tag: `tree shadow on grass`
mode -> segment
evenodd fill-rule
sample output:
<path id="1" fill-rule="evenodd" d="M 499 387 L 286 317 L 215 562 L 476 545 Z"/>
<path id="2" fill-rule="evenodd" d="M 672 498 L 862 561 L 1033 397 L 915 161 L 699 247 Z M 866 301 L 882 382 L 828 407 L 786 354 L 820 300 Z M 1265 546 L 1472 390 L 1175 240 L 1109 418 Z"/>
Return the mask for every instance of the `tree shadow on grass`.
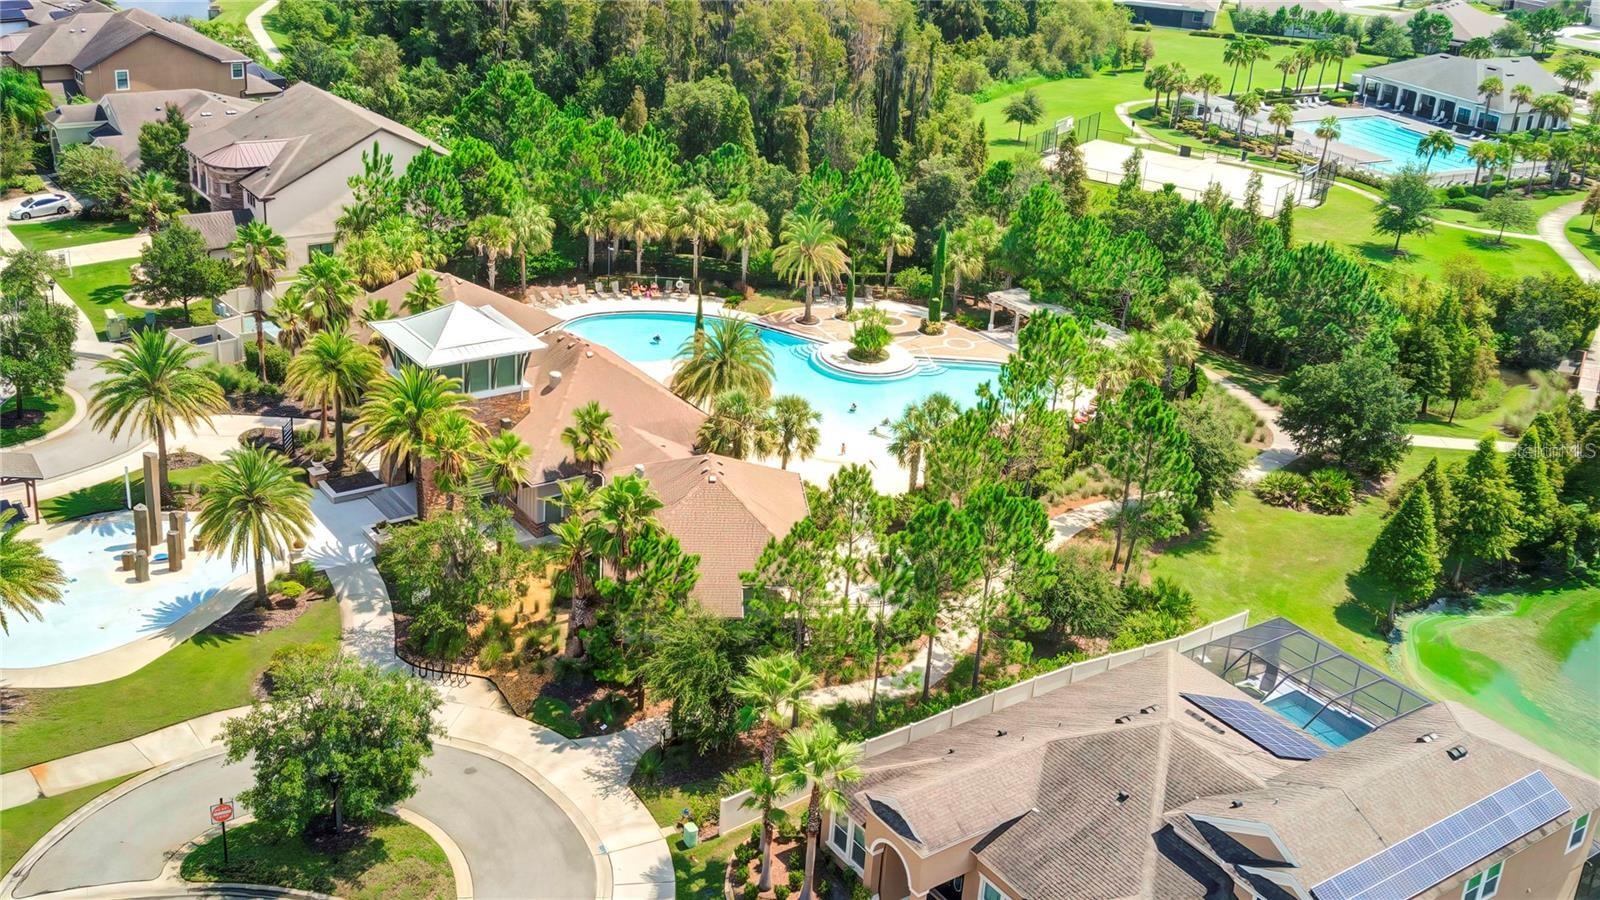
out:
<path id="1" fill-rule="evenodd" d="M 1208 525 L 1204 525 L 1199 529 L 1174 539 L 1169 542 L 1158 545 L 1157 549 L 1160 555 L 1179 558 L 1210 553 L 1214 551 L 1221 539 L 1215 530 Z"/>
<path id="2" fill-rule="evenodd" d="M 182 874 L 185 879 L 268 885 L 332 894 L 391 858 L 386 841 L 367 832 L 338 852 L 326 851 L 299 836 L 276 839 L 259 823 L 250 823 L 229 831 L 229 862 L 223 865 L 220 840 L 214 836 L 183 861 Z"/>
<path id="3" fill-rule="evenodd" d="M 1494 235 L 1470 234 L 1466 240 L 1467 244 L 1477 251 L 1500 253 L 1515 252 L 1520 249 L 1511 238 L 1507 238 L 1503 241 L 1498 240 Z"/>
<path id="4" fill-rule="evenodd" d="M 1360 636 L 1386 642 L 1390 639 L 1382 631 L 1384 619 L 1387 615 L 1392 592 L 1372 576 L 1358 570 L 1347 575 L 1345 581 L 1350 597 L 1338 604 L 1334 611 L 1335 620 L 1343 627 Z"/>

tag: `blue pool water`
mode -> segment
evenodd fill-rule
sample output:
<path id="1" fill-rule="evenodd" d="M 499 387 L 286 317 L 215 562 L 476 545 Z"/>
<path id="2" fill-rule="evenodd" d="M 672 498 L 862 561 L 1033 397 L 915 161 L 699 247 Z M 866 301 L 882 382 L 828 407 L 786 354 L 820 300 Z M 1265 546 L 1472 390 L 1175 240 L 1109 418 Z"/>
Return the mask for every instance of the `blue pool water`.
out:
<path id="1" fill-rule="evenodd" d="M 815 343 L 792 334 L 760 327 L 761 338 L 771 352 L 775 372 L 773 394 L 797 394 L 807 399 L 822 415 L 819 456 L 838 457 L 841 443 L 847 447 L 844 458 L 856 462 L 869 453 L 880 452 L 889 441 L 882 421 L 899 419 L 905 407 L 937 392 L 946 393 L 964 408 L 972 404 L 978 385 L 996 379 L 999 367 L 993 364 L 944 362 L 921 366 L 915 373 L 899 378 L 860 378 L 828 369 L 813 360 Z M 668 379 L 681 344 L 693 335 L 693 315 L 665 312 L 620 312 L 581 317 L 565 324 L 563 329 L 610 349 L 659 380 Z M 878 425 L 882 437 L 869 434 Z"/>
<path id="2" fill-rule="evenodd" d="M 1337 141 L 1386 157 L 1383 161 L 1372 163 L 1373 168 L 1386 173 L 1394 173 L 1411 164 L 1422 165 L 1426 155 L 1417 152 L 1418 143 L 1424 136 L 1424 132 L 1409 128 L 1388 117 L 1375 115 L 1340 119 L 1341 135 Z M 1429 172 L 1436 172 L 1475 168 L 1467 154 L 1468 142 L 1459 138 L 1455 149 L 1449 154 L 1436 154 L 1429 165 Z"/>
<path id="3" fill-rule="evenodd" d="M 64 662 L 106 651 L 169 628 L 248 569 L 244 563 L 234 566 L 227 556 L 189 551 L 180 572 L 168 572 L 164 544 L 151 566 L 151 581 L 137 585 L 132 573 L 119 570 L 119 556 L 123 550 L 133 549 L 135 543 L 132 513 L 122 512 L 51 527 L 31 526 L 24 535 L 42 540 L 42 550 L 60 563 L 69 580 L 62 602 L 40 605 L 41 619 L 24 620 L 19 616 L 8 616 L 9 633 L 0 634 L 0 668 L 31 668 Z"/>
<path id="4" fill-rule="evenodd" d="M 1323 711 L 1323 702 L 1299 691 L 1288 691 L 1267 701 L 1266 705 L 1326 744 L 1335 747 L 1342 746 L 1370 732 L 1371 726 L 1334 708 Z M 1313 716 L 1317 716 L 1315 722 L 1306 728 Z"/>

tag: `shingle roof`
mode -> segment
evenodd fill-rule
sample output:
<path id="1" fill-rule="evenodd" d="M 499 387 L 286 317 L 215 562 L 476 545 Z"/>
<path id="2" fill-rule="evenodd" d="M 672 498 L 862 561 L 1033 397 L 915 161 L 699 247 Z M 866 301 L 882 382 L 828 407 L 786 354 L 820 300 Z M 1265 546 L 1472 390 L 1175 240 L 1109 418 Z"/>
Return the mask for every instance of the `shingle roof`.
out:
<path id="1" fill-rule="evenodd" d="M 203 160 L 233 145 L 243 145 L 238 156 L 217 157 L 235 162 L 235 168 L 257 168 L 239 183 L 260 198 L 269 198 L 281 189 L 353 147 L 364 144 L 380 131 L 443 154 L 445 149 L 407 127 L 305 82 L 298 82 L 270 103 L 265 103 L 222 128 L 190 137 L 184 147 L 193 155 Z M 264 152 L 272 142 L 279 142 L 269 156 Z"/>
<path id="2" fill-rule="evenodd" d="M 1158 855 L 1150 835 L 1162 826 L 1161 814 L 1200 795 L 1255 787 L 1293 763 L 1274 759 L 1232 731 L 1216 735 L 1182 713 L 1177 691 L 1199 688 L 1244 697 L 1189 659 L 1167 652 L 1094 676 L 869 759 L 864 765 L 868 775 L 851 798 L 852 815 L 859 818 L 868 807 L 893 809 L 907 829 L 900 833 L 923 853 L 981 836 L 973 851 L 980 860 L 1028 897 L 1112 897 L 1138 894 Z"/>
<path id="3" fill-rule="evenodd" d="M 222 250 L 230 245 L 237 236 L 239 228 L 253 219 L 253 214 L 247 209 L 237 209 L 188 214 L 179 217 L 180 223 L 199 231 L 204 239 L 207 251 Z"/>
<path id="4" fill-rule="evenodd" d="M 1560 85 L 1552 75 L 1530 57 L 1511 57 L 1488 59 L 1474 59 L 1445 54 L 1436 54 L 1377 66 L 1363 71 L 1358 77 L 1376 77 L 1416 87 L 1425 91 L 1443 93 L 1465 99 L 1482 102 L 1477 88 L 1487 77 L 1501 78 L 1505 91 L 1493 100 L 1491 108 L 1498 111 L 1509 111 L 1516 105 L 1509 95 L 1518 84 L 1530 84 L 1536 95 L 1560 91 Z"/>
<path id="5" fill-rule="evenodd" d="M 1452 40 L 1463 43 L 1474 38 L 1488 38 L 1508 23 L 1506 19 L 1481 10 L 1465 0 L 1446 0 L 1425 7 L 1426 12 L 1447 17 L 1452 24 Z M 1397 22 L 1404 23 L 1414 16 L 1414 13 L 1395 16 Z"/>
<path id="6" fill-rule="evenodd" d="M 655 517 L 678 540 L 686 552 L 700 555 L 699 578 L 692 594 L 710 613 L 735 618 L 743 614 L 743 585 L 739 575 L 753 567 L 770 538 L 782 538 L 808 511 L 802 480 L 796 473 L 708 453 L 686 458 L 638 465 L 638 470 L 648 479 L 664 506 Z M 631 465 L 612 470 L 614 475 L 628 474 L 636 469 Z"/>
<path id="7" fill-rule="evenodd" d="M 123 48 L 149 35 L 155 35 L 219 62 L 248 61 L 248 56 L 201 34 L 193 29 L 165 19 L 139 8 L 131 8 L 114 12 L 85 9 L 58 21 L 32 29 L 29 38 L 12 55 L 13 61 L 22 66 L 70 65 L 79 70 L 87 70 Z"/>
<path id="8" fill-rule="evenodd" d="M 1167 817 L 1175 827 L 1201 841 L 1189 814 L 1218 816 L 1269 825 L 1299 863 L 1290 872 L 1308 888 L 1533 772 L 1542 770 L 1575 810 L 1511 844 L 1519 845 L 1568 825 L 1577 814 L 1600 806 L 1600 783 L 1471 709 L 1456 703 L 1435 703 L 1393 722 L 1321 758 L 1284 771 L 1257 790 L 1207 797 L 1191 802 Z M 1458 745 L 1468 751 L 1461 759 L 1451 759 L 1447 752 Z M 1425 743 L 1418 738 L 1432 732 L 1438 738 Z"/>
<path id="9" fill-rule="evenodd" d="M 95 121 L 105 122 L 104 126 L 94 131 L 92 143 L 114 149 L 132 169 L 139 165 L 138 135 L 144 124 L 164 119 L 167 105 L 174 105 L 189 124 L 191 135 L 215 128 L 254 107 L 257 101 L 195 89 L 106 94 L 95 104 L 69 104 L 58 107 L 47 114 L 47 120 L 55 126 L 80 125 Z"/>

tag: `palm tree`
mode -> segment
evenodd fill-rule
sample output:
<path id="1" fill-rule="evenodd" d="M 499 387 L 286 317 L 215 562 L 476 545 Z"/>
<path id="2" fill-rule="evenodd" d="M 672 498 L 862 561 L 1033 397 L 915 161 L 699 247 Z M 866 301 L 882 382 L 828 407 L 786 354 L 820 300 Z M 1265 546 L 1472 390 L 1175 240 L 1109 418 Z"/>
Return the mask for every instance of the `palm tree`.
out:
<path id="1" fill-rule="evenodd" d="M 182 200 L 175 191 L 176 185 L 166 175 L 159 172 L 148 171 L 129 181 L 126 190 L 129 219 L 151 233 L 157 231 L 166 220 L 182 206 Z"/>
<path id="2" fill-rule="evenodd" d="M 698 270 L 703 249 L 707 243 L 716 240 L 725 226 L 727 212 L 710 190 L 697 185 L 684 192 L 671 214 L 669 232 L 680 240 L 686 239 L 691 243 L 692 263 L 692 280 L 699 294 L 699 279 Z"/>
<path id="3" fill-rule="evenodd" d="M 0 69 L 0 109 L 6 110 L 9 116 L 25 125 L 37 127 L 44 125 L 44 116 L 57 106 L 49 92 L 43 88 L 40 78 L 33 72 L 15 68 Z"/>
<path id="4" fill-rule="evenodd" d="M 1491 181 L 1494 167 L 1498 156 L 1498 148 L 1495 142 L 1489 141 L 1479 141 L 1471 145 L 1468 149 L 1468 157 L 1475 163 L 1476 167 L 1473 186 L 1477 186 L 1485 168 L 1489 169 Z"/>
<path id="5" fill-rule="evenodd" d="M 768 216 L 765 210 L 751 200 L 745 199 L 734 203 L 725 210 L 723 237 L 740 250 L 740 284 L 744 285 L 747 280 L 749 256 L 753 252 L 759 253 L 771 245 L 771 237 L 768 227 Z"/>
<path id="6" fill-rule="evenodd" d="M 992 218 L 980 215 L 974 217 L 963 226 L 950 234 L 946 249 L 946 266 L 952 287 L 952 305 L 959 305 L 962 282 L 966 279 L 978 279 L 988 267 L 988 256 L 999 241 L 1000 233 L 998 226 Z"/>
<path id="7" fill-rule="evenodd" d="M 1263 103 L 1263 96 L 1259 91 L 1251 90 L 1234 100 L 1235 111 L 1238 115 L 1239 123 L 1237 133 L 1238 140 L 1243 143 L 1243 129 L 1246 121 L 1261 111 Z"/>
<path id="8" fill-rule="evenodd" d="M 659 198 L 640 192 L 629 192 L 613 203 L 610 210 L 610 218 L 614 232 L 627 237 L 634 245 L 636 266 L 635 275 L 642 275 L 642 259 L 645 243 L 663 237 L 667 232 L 667 220 L 665 208 Z"/>
<path id="9" fill-rule="evenodd" d="M 764 400 L 769 394 L 775 370 L 770 350 L 763 340 L 757 327 L 733 318 L 718 317 L 709 328 L 692 336 L 680 347 L 677 356 L 683 361 L 674 372 L 670 384 L 672 390 L 687 401 L 703 407 L 707 401 L 726 391 L 738 389 Z"/>
<path id="10" fill-rule="evenodd" d="M 814 717 L 815 709 L 804 697 L 815 684 L 816 676 L 790 651 L 749 659 L 745 674 L 736 679 L 729 688 L 732 695 L 741 702 L 737 720 L 741 730 L 757 730 L 761 754 L 760 771 L 765 780 L 771 782 L 779 739 L 791 728 Z M 762 864 L 758 893 L 771 890 L 771 843 L 772 821 L 770 808 L 764 808 L 760 835 Z"/>
<path id="11" fill-rule="evenodd" d="M 1205 109 L 1204 121 L 1209 123 L 1211 111 L 1210 98 L 1212 94 L 1220 92 L 1222 88 L 1221 77 L 1213 73 L 1207 72 L 1197 76 L 1191 89 L 1202 94 L 1202 103 Z"/>
<path id="12" fill-rule="evenodd" d="M 862 755 L 860 745 L 842 740 L 833 724 L 825 719 L 809 727 L 789 734 L 784 740 L 784 753 L 776 768 L 795 789 L 810 784 L 807 812 L 805 874 L 798 900 L 812 900 L 814 888 L 814 874 L 823 810 L 835 815 L 842 814 L 847 806 L 846 786 L 862 780 L 863 773 L 858 764 Z"/>
<path id="13" fill-rule="evenodd" d="M 364 400 L 357 422 L 360 433 L 356 443 L 359 450 L 380 450 L 385 473 L 406 473 L 414 478 L 418 515 L 425 518 L 424 489 L 418 466 L 435 423 L 448 412 L 463 409 L 470 399 L 458 391 L 459 383 L 436 372 L 408 365 L 401 368 L 396 376 L 381 379 Z"/>
<path id="14" fill-rule="evenodd" d="M 1319 167 L 1325 166 L 1330 142 L 1341 137 L 1342 129 L 1338 117 L 1330 115 L 1320 120 L 1314 133 L 1316 137 L 1323 139 L 1324 145 Z"/>
<path id="15" fill-rule="evenodd" d="M 466 241 L 468 247 L 482 254 L 486 260 L 488 287 L 494 291 L 498 259 L 511 252 L 516 242 L 516 233 L 512 222 L 508 217 L 497 214 L 486 214 L 475 219 L 468 225 Z"/>
<path id="16" fill-rule="evenodd" d="M 1532 108 L 1540 114 L 1540 127 L 1551 129 L 1559 127 L 1562 121 L 1570 119 L 1573 111 L 1573 102 L 1570 98 L 1558 93 L 1542 94 L 1533 101 Z"/>
<path id="17" fill-rule="evenodd" d="M 1287 80 L 1290 75 L 1297 72 L 1298 58 L 1295 54 L 1291 53 L 1283 56 L 1272 66 L 1281 72 L 1280 85 L 1280 91 L 1287 91 Z"/>
<path id="18" fill-rule="evenodd" d="M 1233 71 L 1228 90 L 1229 95 L 1233 94 L 1236 86 L 1237 78 L 1240 69 L 1251 62 L 1249 49 L 1243 40 L 1232 40 L 1225 45 L 1222 56 L 1223 62 L 1230 67 Z"/>
<path id="19" fill-rule="evenodd" d="M 1510 130 L 1514 132 L 1519 131 L 1518 122 L 1521 107 L 1534 103 L 1535 95 L 1533 87 L 1525 83 L 1514 85 L 1510 92 L 1510 97 L 1514 101 L 1512 126 Z"/>
<path id="20" fill-rule="evenodd" d="M 388 359 L 390 350 L 386 340 L 375 330 L 371 329 L 372 323 L 394 318 L 394 314 L 386 298 L 371 298 L 359 314 L 358 319 L 361 325 L 369 330 L 370 334 L 368 342 L 384 359 Z"/>
<path id="21" fill-rule="evenodd" d="M 1173 374 L 1178 367 L 1187 368 L 1197 362 L 1199 355 L 1199 345 L 1194 331 L 1187 323 L 1173 316 L 1159 322 L 1153 332 L 1153 339 L 1164 363 L 1161 385 L 1169 393 L 1173 387 Z"/>
<path id="22" fill-rule="evenodd" d="M 312 329 L 312 311 L 309 302 L 302 292 L 290 291 L 279 299 L 273 311 L 272 319 L 279 329 L 277 340 L 281 347 L 293 354 L 302 346 Z"/>
<path id="23" fill-rule="evenodd" d="M 13 509 L 0 513 L 0 629 L 8 633 L 7 612 L 14 613 L 25 619 L 42 617 L 39 606 L 44 603 L 60 603 L 68 581 L 57 561 L 44 553 L 38 540 L 22 538 L 20 534 L 26 523 L 19 520 L 20 513 Z"/>
<path id="24" fill-rule="evenodd" d="M 1494 55 L 1494 48 L 1492 42 L 1487 37 L 1477 37 L 1465 41 L 1457 51 L 1457 55 L 1465 58 L 1476 59 L 1488 59 Z"/>
<path id="25" fill-rule="evenodd" d="M 412 285 L 403 296 L 402 305 L 407 315 L 415 315 L 436 308 L 443 303 L 442 290 L 437 277 L 430 271 L 423 270 L 417 273 Z"/>
<path id="26" fill-rule="evenodd" d="M 1456 150 L 1456 144 L 1452 135 L 1448 130 L 1435 129 L 1422 137 L 1418 142 L 1417 151 L 1424 154 L 1425 158 L 1423 169 L 1425 175 L 1435 155 L 1442 153 L 1448 155 Z"/>
<path id="27" fill-rule="evenodd" d="M 821 421 L 821 416 L 804 397 L 797 395 L 783 395 L 774 399 L 772 405 L 772 418 L 778 455 L 781 463 L 781 468 L 785 469 L 792 458 L 806 459 L 816 452 L 820 439 L 820 433 L 815 424 Z"/>
<path id="28" fill-rule="evenodd" d="M 245 447 L 228 451 L 200 497 L 197 521 L 197 541 L 213 553 L 228 552 L 233 565 L 250 556 L 254 562 L 257 602 L 264 607 L 268 601 L 265 565 L 268 554 L 286 561 L 295 542 L 303 541 L 311 531 L 310 491 L 307 485 L 298 480 L 284 456 L 270 449 Z"/>
<path id="29" fill-rule="evenodd" d="M 1343 83 L 1342 74 L 1345 62 L 1356 54 L 1358 49 L 1356 41 L 1347 35 L 1340 35 L 1333 38 L 1333 51 L 1336 55 L 1337 64 L 1336 79 L 1336 87 L 1342 87 Z"/>
<path id="30" fill-rule="evenodd" d="M 229 245 L 232 262 L 243 284 L 251 289 L 254 297 L 253 313 L 258 354 L 259 376 L 264 383 L 267 379 L 264 324 L 265 320 L 264 295 L 276 285 L 276 271 L 286 265 L 287 257 L 286 243 L 282 237 L 261 221 L 251 221 L 240 227 L 236 237 Z"/>
<path id="31" fill-rule="evenodd" d="M 1479 116 L 1480 126 L 1496 98 L 1504 94 L 1504 84 L 1501 78 L 1497 76 L 1490 76 L 1481 81 L 1477 89 L 1478 95 L 1483 98 L 1483 111 Z"/>
<path id="32" fill-rule="evenodd" d="M 516 489 L 527 482 L 527 465 L 533 454 L 532 448 L 515 432 L 509 430 L 499 432 L 485 441 L 479 451 L 478 466 L 479 475 L 489 480 L 502 500 L 513 501 Z"/>
<path id="33" fill-rule="evenodd" d="M 610 561 L 620 583 L 626 584 L 632 562 L 632 543 L 643 531 L 658 524 L 653 515 L 663 504 L 646 479 L 635 475 L 627 475 L 614 480 L 595 494 L 596 523 L 604 534 L 601 543 L 602 554 Z"/>
<path id="34" fill-rule="evenodd" d="M 739 459 L 768 455 L 774 451 L 776 439 L 773 422 L 764 399 L 741 389 L 732 389 L 718 394 L 712 404 L 712 412 L 699 429 L 696 440 L 701 451 L 715 453 Z"/>
<path id="35" fill-rule="evenodd" d="M 318 331 L 345 327 L 356 301 L 362 293 L 351 267 L 337 255 L 313 251 L 308 263 L 297 272 L 295 281 L 285 290 L 285 295 L 298 294 L 304 298 L 309 308 L 309 321 Z"/>
<path id="36" fill-rule="evenodd" d="M 591 401 L 573 411 L 574 422 L 561 431 L 561 440 L 571 451 L 575 461 L 587 464 L 591 474 L 597 474 L 619 447 L 615 434 L 609 423 L 612 414 L 595 401 Z"/>
<path id="37" fill-rule="evenodd" d="M 742 802 L 741 807 L 758 810 L 761 815 L 760 845 L 761 869 L 758 893 L 771 890 L 771 835 L 773 830 L 787 823 L 789 816 L 780 804 L 785 802 L 790 791 L 788 780 L 774 775 L 759 766 L 750 766 L 745 769 L 745 786 L 749 795 Z"/>
<path id="38" fill-rule="evenodd" d="M 941 430 L 954 419 L 958 411 L 955 401 L 943 393 L 934 393 L 920 403 L 908 405 L 899 420 L 891 426 L 892 439 L 889 448 L 899 463 L 909 471 L 909 491 L 917 489 L 922 460 Z"/>
<path id="39" fill-rule="evenodd" d="M 1568 92 L 1576 94 L 1592 80 L 1591 63 L 1583 56 L 1574 52 L 1569 52 L 1563 56 L 1556 68 L 1555 74 L 1563 83 Z"/>
<path id="40" fill-rule="evenodd" d="M 610 214 L 607 202 L 597 202 L 596 204 L 585 209 L 579 214 L 573 226 L 585 236 L 587 245 L 586 262 L 588 271 L 594 272 L 595 245 L 597 240 L 609 238 L 611 225 Z"/>
<path id="41" fill-rule="evenodd" d="M 513 236 L 513 245 L 519 261 L 519 298 L 526 295 L 528 283 L 527 272 L 527 259 L 530 254 L 537 255 L 547 251 L 552 247 L 554 223 L 546 206 L 526 198 L 522 198 L 511 205 L 508 216 Z"/>
<path id="42" fill-rule="evenodd" d="M 844 240 L 832 232 L 832 222 L 817 212 L 791 213 L 785 216 L 779 237 L 780 242 L 773 254 L 774 271 L 795 285 L 805 284 L 805 312 L 799 323 L 814 324 L 818 321 L 812 311 L 815 284 L 819 279 L 828 284 L 845 273 L 850 261 L 845 253 Z"/>
<path id="43" fill-rule="evenodd" d="M 168 482 L 167 437 L 180 422 L 192 429 L 211 422 L 211 417 L 228 409 L 222 391 L 215 381 L 196 367 L 202 359 L 200 352 L 162 331 L 151 329 L 136 333 L 130 342 L 118 348 L 116 355 L 97 364 L 105 376 L 97 385 L 90 404 L 96 429 L 108 430 L 115 439 L 131 424 L 136 432 L 155 441 L 159 460 L 159 489 L 166 494 Z"/>
<path id="44" fill-rule="evenodd" d="M 447 496 L 446 509 L 454 511 L 457 495 L 467 489 L 478 453 L 478 447 L 484 432 L 484 427 L 460 409 L 446 411 L 434 421 L 424 439 L 423 456 L 435 463 L 434 478 L 435 487 Z"/>
<path id="45" fill-rule="evenodd" d="M 343 327 L 336 330 L 318 332 L 292 360 L 288 370 L 287 383 L 291 390 L 303 397 L 317 397 L 326 405 L 331 402 L 335 443 L 334 474 L 343 473 L 345 458 L 345 429 L 343 414 L 346 405 L 356 403 L 367 386 L 379 378 L 383 368 L 378 356 L 371 348 L 358 343 Z"/>
<path id="46" fill-rule="evenodd" d="M 560 482 L 560 496 L 554 503 L 563 511 L 561 520 L 550 527 L 557 540 L 553 559 L 561 569 L 570 590 L 571 606 L 563 655 L 570 660 L 584 656 L 584 644 L 579 632 L 588 625 L 589 602 L 593 592 L 591 570 L 598 553 L 603 535 L 593 519 L 594 496 L 583 479 L 575 478 Z"/>
<path id="47" fill-rule="evenodd" d="M 885 258 L 885 287 L 889 287 L 894 261 L 897 255 L 903 256 L 912 252 L 915 247 L 915 232 L 910 226 L 903 222 L 896 222 L 889 232 L 884 244 Z"/>
<path id="48" fill-rule="evenodd" d="M 1268 116 L 1268 122 L 1276 127 L 1277 131 L 1274 141 L 1273 158 L 1277 159 L 1280 152 L 1284 131 L 1294 123 L 1293 107 L 1286 103 L 1277 103 L 1271 109 Z"/>

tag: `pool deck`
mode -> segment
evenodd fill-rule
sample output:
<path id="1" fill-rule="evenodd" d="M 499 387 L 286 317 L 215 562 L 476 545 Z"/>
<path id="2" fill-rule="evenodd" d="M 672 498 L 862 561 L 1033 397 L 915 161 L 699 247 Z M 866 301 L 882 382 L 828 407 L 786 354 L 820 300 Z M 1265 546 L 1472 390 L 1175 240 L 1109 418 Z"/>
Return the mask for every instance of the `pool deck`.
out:
<path id="1" fill-rule="evenodd" d="M 1301 137 L 1315 147 L 1320 147 L 1321 141 L 1311 134 L 1317 122 L 1328 116 L 1344 119 L 1383 117 L 1412 131 L 1448 130 L 1460 147 L 1469 147 L 1479 140 L 1456 133 L 1451 125 L 1437 124 L 1418 118 L 1371 106 L 1351 106 L 1339 107 L 1326 104 L 1295 109 L 1294 127 L 1305 132 Z M 1330 151 L 1355 161 L 1368 164 L 1393 160 L 1390 156 L 1334 139 L 1330 144 Z M 1442 161 L 1436 161 L 1429 171 L 1431 175 L 1442 176 L 1448 173 L 1472 173 L 1475 167 L 1447 168 Z M 1251 121 L 1265 122 L 1264 113 Z"/>

